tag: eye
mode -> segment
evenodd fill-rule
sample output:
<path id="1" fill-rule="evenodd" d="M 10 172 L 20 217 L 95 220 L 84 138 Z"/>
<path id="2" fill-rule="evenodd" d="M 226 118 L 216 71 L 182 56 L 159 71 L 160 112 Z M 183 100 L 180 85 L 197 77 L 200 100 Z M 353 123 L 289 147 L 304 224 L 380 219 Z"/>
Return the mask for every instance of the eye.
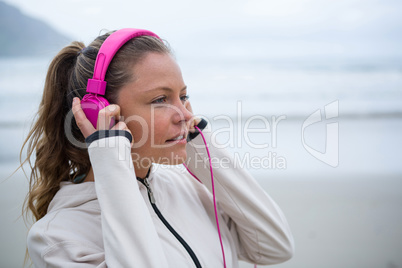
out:
<path id="1" fill-rule="evenodd" d="M 181 96 L 180 99 L 184 102 L 188 100 L 190 96 L 188 95 L 183 95 L 185 96 Z"/>
<path id="2" fill-rule="evenodd" d="M 166 96 L 162 96 L 164 97 L 160 97 L 153 101 L 151 102 L 154 104 L 158 104 L 165 103 L 167 100 Z"/>

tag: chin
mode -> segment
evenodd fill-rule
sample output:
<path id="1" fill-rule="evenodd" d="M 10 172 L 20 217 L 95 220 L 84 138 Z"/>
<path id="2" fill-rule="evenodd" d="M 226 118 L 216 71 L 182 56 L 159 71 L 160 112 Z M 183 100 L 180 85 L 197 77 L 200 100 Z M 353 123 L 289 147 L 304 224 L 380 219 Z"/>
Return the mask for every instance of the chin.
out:
<path id="1" fill-rule="evenodd" d="M 162 161 L 159 163 L 157 164 L 172 165 L 178 165 L 182 164 L 186 161 L 187 157 L 187 153 L 186 150 L 181 150 L 183 151 L 170 151 L 166 156 L 161 158 Z"/>

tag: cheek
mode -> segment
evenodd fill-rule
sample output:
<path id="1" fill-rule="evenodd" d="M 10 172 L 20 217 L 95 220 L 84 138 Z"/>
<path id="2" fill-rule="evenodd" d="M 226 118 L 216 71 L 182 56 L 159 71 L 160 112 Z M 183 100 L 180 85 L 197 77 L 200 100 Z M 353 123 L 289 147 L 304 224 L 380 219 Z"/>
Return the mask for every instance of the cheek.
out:
<path id="1" fill-rule="evenodd" d="M 147 126 L 144 127 L 144 126 L 141 122 L 132 120 L 127 123 L 126 123 L 128 128 L 129 128 L 133 136 L 135 144 L 140 142 L 143 143 L 143 141 L 142 140 L 146 138 L 147 134 Z"/>
<path id="2" fill-rule="evenodd" d="M 170 118 L 167 113 L 160 112 L 156 113 L 155 112 L 155 117 L 154 117 L 152 129 L 149 130 L 153 132 L 155 141 L 157 143 L 164 143 L 168 137 L 170 122 Z"/>
<path id="3" fill-rule="evenodd" d="M 163 143 L 168 139 L 167 134 L 168 133 L 171 120 L 171 116 L 168 112 L 161 110 L 155 110 L 153 119 L 150 114 L 142 115 L 133 115 L 127 118 L 125 122 L 132 133 L 134 138 L 134 142 L 138 144 L 141 148 L 142 145 L 150 145 L 152 141 L 151 140 L 152 136 L 154 140 L 152 144 L 159 144 Z"/>
<path id="4" fill-rule="evenodd" d="M 130 130 L 133 136 L 134 140 L 135 143 L 139 143 L 143 144 L 147 142 L 149 142 L 148 141 L 150 122 L 147 117 L 144 117 L 144 115 L 139 115 L 135 113 L 131 113 L 131 115 L 127 116 L 124 121 L 127 125 L 127 126 Z"/>

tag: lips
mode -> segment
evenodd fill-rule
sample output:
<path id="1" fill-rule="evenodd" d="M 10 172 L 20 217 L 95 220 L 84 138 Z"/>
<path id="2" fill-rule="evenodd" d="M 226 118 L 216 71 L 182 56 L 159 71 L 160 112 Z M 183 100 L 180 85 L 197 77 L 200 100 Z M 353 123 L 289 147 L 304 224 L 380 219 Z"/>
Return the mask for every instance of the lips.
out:
<path id="1" fill-rule="evenodd" d="M 184 131 L 182 132 L 181 132 L 173 137 L 173 138 L 167 140 L 166 142 L 171 142 L 178 141 L 182 140 L 186 138 L 186 132 Z"/>

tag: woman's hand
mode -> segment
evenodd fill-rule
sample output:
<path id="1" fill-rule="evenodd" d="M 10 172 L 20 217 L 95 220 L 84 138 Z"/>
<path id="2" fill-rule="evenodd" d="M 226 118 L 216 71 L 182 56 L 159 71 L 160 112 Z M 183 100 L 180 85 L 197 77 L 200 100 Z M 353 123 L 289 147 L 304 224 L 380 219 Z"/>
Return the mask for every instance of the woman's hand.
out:
<path id="1" fill-rule="evenodd" d="M 195 128 L 194 126 L 198 124 L 201 120 L 200 118 L 194 116 L 190 119 L 192 120 L 189 120 L 188 125 L 189 132 L 193 133 L 195 132 Z M 188 100 L 185 102 L 185 106 L 187 110 L 193 114 L 192 108 L 190 103 Z"/>
<path id="2" fill-rule="evenodd" d="M 73 100 L 72 109 L 73 114 L 76 121 L 77 125 L 85 138 L 86 138 L 93 133 L 98 130 L 108 130 L 110 125 L 111 120 L 114 118 L 119 119 L 120 117 L 120 107 L 115 104 L 110 105 L 104 108 L 99 112 L 96 130 L 91 123 L 87 118 L 81 107 L 81 100 L 76 96 Z M 126 130 L 132 135 L 131 131 L 130 131 L 125 123 L 120 121 L 112 127 L 111 130 Z"/>

